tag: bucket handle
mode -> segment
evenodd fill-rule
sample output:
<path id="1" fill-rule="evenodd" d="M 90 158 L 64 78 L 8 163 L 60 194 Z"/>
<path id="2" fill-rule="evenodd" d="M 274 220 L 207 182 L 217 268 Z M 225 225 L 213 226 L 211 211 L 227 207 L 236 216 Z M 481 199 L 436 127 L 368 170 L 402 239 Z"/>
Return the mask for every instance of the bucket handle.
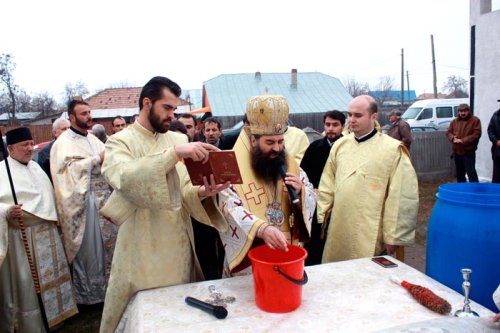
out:
<path id="1" fill-rule="evenodd" d="M 305 269 L 303 273 L 303 277 L 301 280 L 297 280 L 297 279 L 291 277 L 282 271 L 280 270 L 279 266 L 274 266 L 274 270 L 279 274 L 281 275 L 291 282 L 298 285 L 305 285 L 308 281 L 308 277 L 306 272 Z"/>

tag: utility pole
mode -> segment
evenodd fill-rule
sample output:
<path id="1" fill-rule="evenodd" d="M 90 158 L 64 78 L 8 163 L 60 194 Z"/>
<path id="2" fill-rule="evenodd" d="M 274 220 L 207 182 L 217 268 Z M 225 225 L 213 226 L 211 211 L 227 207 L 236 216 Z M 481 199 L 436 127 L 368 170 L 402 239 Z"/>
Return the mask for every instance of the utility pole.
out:
<path id="1" fill-rule="evenodd" d="M 409 104 L 411 104 L 410 86 L 409 79 L 409 74 L 407 69 L 406 73 L 407 79 L 407 84 L 408 100 Z"/>
<path id="2" fill-rule="evenodd" d="M 431 42 L 432 56 L 433 74 L 433 82 L 434 98 L 438 98 L 437 88 L 437 84 L 436 65 L 435 61 L 434 42 L 433 35 L 431 35 Z"/>
<path id="3" fill-rule="evenodd" d="M 404 105 L 404 50 L 402 47 L 401 52 L 401 107 L 405 106 Z"/>

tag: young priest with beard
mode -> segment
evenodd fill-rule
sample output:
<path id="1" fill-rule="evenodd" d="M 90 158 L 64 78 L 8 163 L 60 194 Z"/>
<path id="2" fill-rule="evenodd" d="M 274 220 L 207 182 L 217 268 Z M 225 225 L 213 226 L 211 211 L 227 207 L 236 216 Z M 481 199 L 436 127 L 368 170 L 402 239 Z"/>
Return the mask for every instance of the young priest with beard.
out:
<path id="1" fill-rule="evenodd" d="M 234 147 L 243 182 L 242 184 L 236 184 L 219 193 L 219 206 L 229 225 L 226 232 L 220 233 L 226 252 L 224 272 L 224 276 L 230 276 L 250 274 L 251 269 L 247 254 L 252 247 L 264 243 L 274 249 L 286 251 L 288 244 L 300 245 L 299 239 L 309 235 L 300 235 L 291 231 L 292 219 L 299 220 L 291 216 L 292 210 L 286 185 L 292 186 L 299 198 L 305 227 L 309 233 L 316 202 L 316 195 L 306 175 L 293 157 L 287 155 L 285 148 L 284 134 L 287 129 L 288 105 L 284 96 L 253 96 L 247 103 L 246 114 L 249 125 L 241 133 Z M 285 180 L 280 175 L 280 169 L 284 163 L 287 170 Z"/>

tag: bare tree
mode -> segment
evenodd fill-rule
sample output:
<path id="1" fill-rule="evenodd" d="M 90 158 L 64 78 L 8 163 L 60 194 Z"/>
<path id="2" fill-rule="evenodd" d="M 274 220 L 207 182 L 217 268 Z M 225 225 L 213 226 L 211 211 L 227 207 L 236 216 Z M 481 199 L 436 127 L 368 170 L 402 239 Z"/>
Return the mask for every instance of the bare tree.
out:
<path id="1" fill-rule="evenodd" d="M 41 116 L 46 116 L 54 113 L 58 111 L 56 110 L 57 106 L 56 103 L 52 96 L 50 96 L 48 92 L 42 92 L 44 93 L 40 93 L 34 97 L 33 96 L 32 103 L 32 111 L 37 112 L 41 112 Z"/>
<path id="2" fill-rule="evenodd" d="M 16 93 L 17 87 L 14 82 L 13 76 L 13 72 L 16 66 L 13 61 L 13 57 L 9 54 L 0 54 L 0 79 L 7 91 L 10 101 L 10 108 L 7 109 L 9 121 L 9 124 L 12 124 L 13 119 L 15 119 L 16 107 Z"/>
<path id="3" fill-rule="evenodd" d="M 369 86 L 368 83 L 364 82 L 359 82 L 355 80 L 355 79 L 351 77 L 344 80 L 344 85 L 347 90 L 351 96 L 355 97 L 360 95 L 367 94 L 369 90 Z"/>
<path id="4" fill-rule="evenodd" d="M 452 76 L 448 76 L 447 81 L 444 83 L 443 88 L 444 91 L 448 92 L 450 98 L 451 97 L 458 98 L 462 98 L 469 97 L 468 92 L 467 94 L 468 86 L 468 81 L 463 78 L 459 76 L 451 75 Z"/>
<path id="5" fill-rule="evenodd" d="M 32 112 L 32 100 L 31 96 L 27 94 L 24 90 L 20 89 L 18 89 L 18 91 L 15 97 L 16 99 L 16 103 L 17 111 L 15 112 L 19 113 Z"/>
<path id="6" fill-rule="evenodd" d="M 380 77 L 378 84 L 376 86 L 376 90 L 380 92 L 377 96 L 374 96 L 374 97 L 380 105 L 383 105 L 386 101 L 390 100 L 390 91 L 393 90 L 394 83 L 394 79 L 390 76 L 382 76 L 384 77 Z"/>
<path id="7" fill-rule="evenodd" d="M 87 95 L 89 94 L 89 90 L 88 90 L 85 85 L 82 81 L 78 81 L 74 84 L 69 83 L 66 83 L 65 88 L 65 98 L 67 103 L 69 103 L 74 97 L 79 96 L 83 98 Z"/>

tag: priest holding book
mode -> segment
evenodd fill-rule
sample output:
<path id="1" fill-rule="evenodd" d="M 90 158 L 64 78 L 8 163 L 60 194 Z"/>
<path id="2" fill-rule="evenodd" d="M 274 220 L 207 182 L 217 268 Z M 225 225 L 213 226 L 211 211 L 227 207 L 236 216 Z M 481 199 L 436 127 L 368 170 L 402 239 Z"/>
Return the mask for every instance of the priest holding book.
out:
<path id="1" fill-rule="evenodd" d="M 213 177 L 201 186 L 192 186 L 182 159 L 190 158 L 196 161 L 207 161 L 210 151 L 220 150 L 207 143 L 195 142 L 187 143 L 187 136 L 168 130 L 179 102 L 181 88 L 174 82 L 164 77 L 153 77 L 142 89 L 139 100 L 140 116 L 134 124 L 110 137 L 106 143 L 102 173 L 114 190 L 105 206 L 101 209 L 101 213 L 115 223 L 120 225 L 105 302 L 100 332 L 111 332 L 115 330 L 131 296 L 140 290 L 199 281 L 202 277 L 194 247 L 190 215 L 203 223 L 210 224 L 222 231 L 228 226 L 217 209 L 213 196 L 228 187 L 230 183 L 217 185 Z"/>
<path id="2" fill-rule="evenodd" d="M 224 272 L 225 277 L 251 274 L 250 262 L 247 256 L 248 251 L 253 247 L 264 243 L 274 249 L 286 251 L 288 244 L 300 245 L 309 238 L 312 219 L 316 204 L 316 194 L 304 171 L 299 166 L 295 158 L 287 153 L 284 135 L 288 128 L 287 123 L 289 110 L 287 100 L 281 96 L 264 95 L 252 97 L 247 103 L 246 114 L 249 124 L 240 134 L 234 147 L 242 179 L 242 184 L 234 184 L 219 193 L 219 207 L 227 221 L 228 229 L 219 233 L 226 252 Z M 292 197 L 296 203 L 292 205 Z"/>

